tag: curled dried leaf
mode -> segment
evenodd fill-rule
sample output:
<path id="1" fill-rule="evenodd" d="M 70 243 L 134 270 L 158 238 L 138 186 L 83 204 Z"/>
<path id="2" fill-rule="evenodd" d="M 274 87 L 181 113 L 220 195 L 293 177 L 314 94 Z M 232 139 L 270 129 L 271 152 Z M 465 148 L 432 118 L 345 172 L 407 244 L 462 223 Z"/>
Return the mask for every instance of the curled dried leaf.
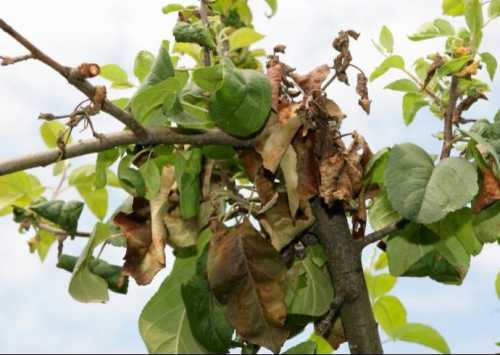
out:
<path id="1" fill-rule="evenodd" d="M 356 91 L 360 98 L 358 102 L 358 103 L 367 114 L 370 114 L 371 100 L 369 99 L 368 88 L 367 86 L 368 80 L 364 73 L 358 73 L 357 80 Z"/>
<path id="2" fill-rule="evenodd" d="M 312 95 L 321 91 L 321 85 L 326 79 L 330 73 L 330 69 L 328 65 L 324 64 L 324 65 L 319 66 L 314 69 L 306 75 L 302 75 L 295 73 L 291 73 L 290 75 L 297 84 L 304 92 L 307 95 Z"/>
<path id="3" fill-rule="evenodd" d="M 443 66 L 445 64 L 445 60 L 444 59 L 441 55 L 437 53 L 434 58 L 433 62 L 432 63 L 427 71 L 427 75 L 424 82 L 423 89 L 425 90 L 439 68 Z"/>
<path id="4" fill-rule="evenodd" d="M 278 53 L 286 54 L 285 53 L 287 47 L 285 46 L 287 45 L 280 44 L 279 44 L 275 46 L 273 50 L 275 54 Z"/>
<path id="5" fill-rule="evenodd" d="M 481 171 L 482 178 L 482 182 L 479 194 L 475 200 L 473 204 L 473 209 L 475 213 L 479 213 L 482 210 L 486 208 L 495 202 L 500 200 L 500 182 L 492 170 L 488 168 L 482 168 Z"/>
<path id="6" fill-rule="evenodd" d="M 278 61 L 273 60 L 268 63 L 267 72 L 267 76 L 271 84 L 272 92 L 272 107 L 275 111 L 279 111 L 278 110 L 281 92 L 281 86 L 283 79 L 284 72 L 284 68 L 282 64 Z"/>
<path id="7" fill-rule="evenodd" d="M 262 159 L 256 151 L 252 149 L 245 149 L 240 152 L 240 160 L 245 170 L 246 174 L 255 185 L 260 199 L 264 205 L 272 201 L 275 195 L 274 188 L 274 177 L 262 166 Z"/>
<path id="8" fill-rule="evenodd" d="M 315 135 L 311 134 L 303 136 L 303 128 L 296 136 L 293 142 L 293 146 L 296 152 L 297 156 L 298 188 L 297 189 L 301 201 L 307 201 L 318 194 L 319 184 L 319 163 L 314 153 L 315 139 Z"/>
<path id="9" fill-rule="evenodd" d="M 358 40 L 359 34 L 354 31 L 350 30 L 348 31 L 340 31 L 337 37 L 334 39 L 333 44 L 334 49 L 340 52 L 337 56 L 334 61 L 334 67 L 336 74 L 338 80 L 348 85 L 349 85 L 348 77 L 346 72 L 352 60 L 352 56 L 349 49 L 349 36 Z"/>

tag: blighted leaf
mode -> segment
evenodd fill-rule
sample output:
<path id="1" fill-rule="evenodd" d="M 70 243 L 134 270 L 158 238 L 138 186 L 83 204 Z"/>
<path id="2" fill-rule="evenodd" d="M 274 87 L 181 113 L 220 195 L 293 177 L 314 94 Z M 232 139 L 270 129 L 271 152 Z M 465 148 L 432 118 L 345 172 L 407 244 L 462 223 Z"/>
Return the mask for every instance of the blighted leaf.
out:
<path id="1" fill-rule="evenodd" d="M 272 93 L 272 107 L 274 111 L 278 111 L 280 101 L 281 91 L 281 85 L 283 80 L 284 72 L 284 65 L 278 61 L 268 61 L 267 67 L 266 74 L 268 78 L 271 85 Z"/>
<path id="2" fill-rule="evenodd" d="M 143 50 L 138 53 L 135 59 L 134 66 L 134 74 L 141 84 L 150 72 L 155 60 L 155 56 L 148 51 Z"/>
<path id="3" fill-rule="evenodd" d="M 243 27 L 245 28 L 240 28 L 234 32 L 230 34 L 228 38 L 229 44 L 229 50 L 235 50 L 247 47 L 254 43 L 259 41 L 265 37 L 253 29 L 248 27 Z"/>
<path id="4" fill-rule="evenodd" d="M 140 198 L 134 198 L 133 208 L 132 213 L 118 212 L 113 219 L 113 223 L 121 228 L 127 242 L 127 249 L 123 269 L 125 274 L 133 277 L 139 285 L 144 285 L 149 284 L 160 270 L 165 267 L 165 255 L 164 253 L 165 241 L 161 235 L 153 235 L 152 230 L 150 216 L 150 209 L 148 201 Z"/>
<path id="5" fill-rule="evenodd" d="M 291 76 L 298 85 L 299 85 L 306 95 L 312 95 L 313 93 L 317 93 L 321 91 L 321 85 L 326 79 L 330 73 L 330 67 L 325 64 L 315 68 L 310 72 L 305 75 L 301 75 L 296 73 L 292 73 Z"/>
<path id="6" fill-rule="evenodd" d="M 181 286 L 189 281 L 195 273 L 197 260 L 203 249 L 206 242 L 206 238 L 199 238 L 205 243 L 199 243 L 197 255 L 186 257 L 178 257 L 170 274 L 163 282 L 158 290 L 145 306 L 140 316 L 139 323 L 139 327 L 141 335 L 148 349 L 149 353 L 182 354 L 204 354 L 208 352 L 201 344 L 197 342 L 190 327 L 189 322 L 181 292 Z"/>
<path id="7" fill-rule="evenodd" d="M 200 176 L 202 169 L 202 154 L 200 149 L 195 148 L 188 151 L 179 153 L 176 157 L 175 164 L 175 171 L 176 179 L 180 194 L 180 205 L 182 218 L 187 219 L 194 217 L 198 214 L 199 208 L 199 202 L 201 193 Z"/>
<path id="8" fill-rule="evenodd" d="M 446 354 L 450 354 L 450 349 L 445 339 L 434 329 L 426 325 L 417 323 L 408 323 L 401 327 L 396 331 L 395 335 L 398 340 L 415 343 L 431 348 L 441 353 Z"/>
<path id="9" fill-rule="evenodd" d="M 461 158 L 449 158 L 442 160 L 435 168 L 430 156 L 421 148 L 412 144 L 402 144 L 396 146 L 391 150 L 385 173 L 385 180 L 388 197 L 393 208 L 404 218 L 421 223 L 432 223 L 438 221 L 449 213 L 465 206 L 478 193 L 477 174 L 474 166 L 466 160 Z"/>
<path id="10" fill-rule="evenodd" d="M 278 253 L 252 226 L 246 219 L 242 224 L 230 229 L 221 227 L 211 241 L 207 265 L 208 278 L 210 286 L 218 300 L 226 307 L 226 317 L 242 338 L 250 342 L 267 348 L 277 354 L 288 336 L 288 331 L 284 327 L 287 314 L 285 298 L 286 268 Z"/>
<path id="11" fill-rule="evenodd" d="M 405 95 L 403 99 L 403 116 L 405 124 L 408 125 L 412 123 L 416 115 L 421 108 L 428 106 L 428 102 L 427 102 L 422 94 L 418 93 L 410 92 Z"/>
<path id="12" fill-rule="evenodd" d="M 392 55 L 384 60 L 381 65 L 378 66 L 371 74 L 369 78 L 370 81 L 373 81 L 387 72 L 392 68 L 400 69 L 404 69 L 405 65 L 404 60 L 401 56 L 397 55 Z"/>
<path id="13" fill-rule="evenodd" d="M 121 267 L 107 263 L 106 261 L 99 259 L 92 258 L 89 265 L 89 268 L 92 273 L 104 279 L 107 283 L 110 291 L 121 294 L 126 294 L 128 290 L 128 278 L 123 275 Z M 72 273 L 78 261 L 78 258 L 73 256 L 62 254 L 58 260 L 57 267 L 63 269 Z"/>
<path id="14" fill-rule="evenodd" d="M 42 195 L 45 189 L 40 183 L 40 181 L 33 175 L 28 174 L 24 172 L 17 172 L 8 175 L 0 176 L 0 217 L 10 213 L 11 213 L 13 205 L 20 207 L 25 207 Z"/>
<path id="15" fill-rule="evenodd" d="M 243 166 L 246 174 L 251 181 L 255 184 L 259 197 L 263 204 L 266 204 L 274 199 L 276 195 L 274 188 L 274 178 L 263 166 L 262 159 L 256 151 L 252 149 L 246 149 L 241 151 L 239 155 L 241 163 Z"/>
<path id="16" fill-rule="evenodd" d="M 196 242 L 196 238 L 200 228 L 197 219 L 193 218 L 187 219 L 183 219 L 180 212 L 180 208 L 177 207 L 166 214 L 164 218 L 164 224 L 167 229 L 167 243 L 174 248 L 185 248 L 193 246 Z"/>
<path id="17" fill-rule="evenodd" d="M 286 119 L 281 115 L 282 120 L 278 120 L 278 116 L 272 114 L 263 132 L 259 137 L 256 143 L 256 151 L 261 155 L 264 167 L 271 172 L 275 173 L 280 163 L 295 135 L 302 125 L 302 121 L 300 117 L 297 113 L 298 105 L 295 105 L 290 108 L 286 107 L 282 108 L 282 110 L 287 110 Z"/>
<path id="18" fill-rule="evenodd" d="M 267 120 L 271 107 L 271 86 L 266 76 L 254 70 L 243 70 L 235 68 L 233 64 L 226 61 L 223 67 L 223 80 L 221 88 L 211 96 L 209 103 L 209 112 L 215 123 L 222 130 L 231 135 L 244 138 L 252 135 L 259 131 L 264 125 Z"/>
<path id="19" fill-rule="evenodd" d="M 76 300 L 83 303 L 102 303 L 107 302 L 109 298 L 107 282 L 102 278 L 91 272 L 90 267 L 92 259 L 92 253 L 96 246 L 109 237 L 109 229 L 107 225 L 100 223 L 98 223 L 95 228 L 76 264 L 74 268 L 71 280 L 69 286 L 69 294 Z"/>
<path id="20" fill-rule="evenodd" d="M 287 200 L 288 199 L 281 193 L 275 205 L 263 214 L 259 219 L 262 226 L 271 239 L 271 243 L 276 250 L 280 251 L 298 236 L 313 224 L 315 219 L 309 204 L 307 203 L 305 210 L 298 215 L 292 218 Z"/>
<path id="21" fill-rule="evenodd" d="M 66 130 L 66 126 L 61 123 L 57 121 L 50 121 L 48 122 L 44 122 L 40 128 L 40 132 L 45 144 L 49 148 L 53 148 L 57 147 L 57 143 L 59 138 L 64 134 Z M 64 142 L 70 145 L 71 139 L 67 133 L 64 136 Z"/>
<path id="22" fill-rule="evenodd" d="M 67 202 L 61 201 L 48 201 L 50 202 L 45 202 L 31 206 L 30 209 L 42 217 L 55 224 L 56 224 L 71 235 L 76 234 L 79 219 L 83 209 L 83 203 L 78 201 L 71 201 Z"/>
<path id="23" fill-rule="evenodd" d="M 447 21 L 443 19 L 437 19 L 432 22 L 427 23 L 421 26 L 417 31 L 417 32 L 409 36 L 409 39 L 415 41 L 420 41 L 434 38 L 439 37 L 447 36 L 451 36 L 455 34 L 455 31 L 452 25 Z"/>
<path id="24" fill-rule="evenodd" d="M 479 213 L 483 209 L 500 200 L 500 181 L 495 175 L 493 171 L 487 168 L 483 168 L 481 171 L 482 178 L 481 183 L 479 194 L 476 198 L 473 203 L 473 208 L 475 213 Z"/>
<path id="25" fill-rule="evenodd" d="M 396 296 L 385 295 L 380 298 L 374 303 L 373 308 L 374 315 L 377 321 L 386 334 L 394 338 L 399 330 L 407 324 L 407 312 L 400 300 Z"/>
<path id="26" fill-rule="evenodd" d="M 297 156 L 298 189 L 298 193 L 302 201 L 307 201 L 318 194 L 319 184 L 319 165 L 318 160 L 314 153 L 315 141 L 315 135 L 311 134 L 304 136 L 300 130 L 294 139 L 292 144 Z"/>
<path id="27" fill-rule="evenodd" d="M 201 22 L 197 22 L 192 24 L 185 22 L 180 21 L 176 25 L 173 32 L 176 42 L 195 43 L 203 47 L 211 49 L 215 49 L 215 44 L 209 31 Z"/>
<path id="28" fill-rule="evenodd" d="M 208 350 L 215 353 L 227 353 L 231 345 L 231 341 L 234 330 L 225 318 L 224 309 L 218 302 L 210 289 L 206 268 L 208 253 L 208 248 L 205 248 L 203 254 L 198 258 L 195 275 L 186 283 L 181 286 L 181 291 L 192 333 L 197 341 Z"/>

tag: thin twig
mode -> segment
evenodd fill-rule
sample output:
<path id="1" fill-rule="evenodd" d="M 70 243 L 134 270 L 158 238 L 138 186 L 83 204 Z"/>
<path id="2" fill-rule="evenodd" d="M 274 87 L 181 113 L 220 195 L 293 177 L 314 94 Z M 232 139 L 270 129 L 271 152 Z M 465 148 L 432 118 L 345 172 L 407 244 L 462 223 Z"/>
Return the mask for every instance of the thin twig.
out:
<path id="1" fill-rule="evenodd" d="M 0 65 L 4 66 L 11 65 L 24 61 L 31 59 L 33 59 L 33 55 L 29 54 L 26 55 L 25 55 L 14 57 L 4 56 L 0 56 L 1 63 Z"/>
<path id="2" fill-rule="evenodd" d="M 401 220 L 399 221 L 379 230 L 367 235 L 364 239 L 357 241 L 359 248 L 362 249 L 369 245 L 377 242 L 383 239 L 390 234 L 400 230 L 406 226 L 409 222 L 406 220 Z"/>
<path id="3" fill-rule="evenodd" d="M 37 227 L 50 233 L 56 235 L 64 236 L 68 236 L 69 234 L 68 232 L 51 226 L 46 224 L 40 223 Z M 88 238 L 90 237 L 91 233 L 78 231 L 74 234 L 75 237 Z"/>
<path id="4" fill-rule="evenodd" d="M 79 70 L 73 70 L 72 68 L 62 65 L 36 47 L 36 46 L 15 30 L 2 19 L 0 17 L 0 28 L 28 50 L 31 54 L 33 58 L 38 60 L 47 65 L 56 71 L 62 76 L 67 79 L 69 83 L 78 89 L 92 100 L 94 97 L 96 88 L 91 83 L 75 74 Z M 143 139 L 147 139 L 147 130 L 129 113 L 121 109 L 108 100 L 105 100 L 102 107 L 103 110 L 123 123 L 139 137 Z"/>
<path id="5" fill-rule="evenodd" d="M 444 118 L 444 139 L 440 159 L 444 159 L 449 157 L 451 153 L 453 137 L 453 115 L 456 109 L 457 104 L 459 96 L 459 92 L 458 87 L 459 81 L 457 77 L 453 75 L 451 82 L 448 105 Z"/>
<path id="6" fill-rule="evenodd" d="M 335 321 L 337 314 L 341 307 L 344 302 L 344 297 L 338 294 L 334 299 L 330 307 L 328 312 L 323 319 L 318 322 L 315 329 L 321 336 L 325 336 L 331 329 Z"/>

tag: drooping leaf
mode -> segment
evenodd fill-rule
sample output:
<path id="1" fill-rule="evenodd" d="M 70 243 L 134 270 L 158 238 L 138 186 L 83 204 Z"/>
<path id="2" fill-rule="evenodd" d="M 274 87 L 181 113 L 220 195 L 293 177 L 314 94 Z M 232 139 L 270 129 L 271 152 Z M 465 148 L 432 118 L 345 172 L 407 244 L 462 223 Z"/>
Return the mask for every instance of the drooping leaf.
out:
<path id="1" fill-rule="evenodd" d="M 57 147 L 57 143 L 58 139 L 62 133 L 66 130 L 66 126 L 61 123 L 57 121 L 47 121 L 49 122 L 44 122 L 40 128 L 40 132 L 45 144 L 49 148 L 53 148 Z M 64 137 L 64 143 L 71 144 L 71 139 L 67 133 Z"/>
<path id="2" fill-rule="evenodd" d="M 199 208 L 199 202 L 201 194 L 200 175 L 202 168 L 202 154 L 200 149 L 196 148 L 186 152 L 180 153 L 176 156 L 175 165 L 175 169 L 176 179 L 180 194 L 180 205 L 182 218 L 187 219 L 194 217 L 198 214 Z"/>
<path id="3" fill-rule="evenodd" d="M 486 66 L 491 81 L 493 81 L 495 76 L 498 64 L 496 59 L 491 53 L 485 52 L 481 54 L 481 59 L 482 61 Z"/>
<path id="4" fill-rule="evenodd" d="M 61 201 L 50 201 L 30 206 L 30 209 L 42 217 L 51 222 L 56 224 L 71 235 L 76 234 L 79 219 L 83 209 L 83 203 L 78 201 L 71 201 L 67 202 Z"/>
<path id="5" fill-rule="evenodd" d="M 254 43 L 259 41 L 265 37 L 253 29 L 248 27 L 244 27 L 237 30 L 229 35 L 228 39 L 229 43 L 229 50 L 235 50 L 247 47 Z"/>
<path id="6" fill-rule="evenodd" d="M 393 208 L 404 218 L 421 223 L 432 223 L 438 221 L 449 213 L 461 208 L 471 201 L 478 191 L 477 174 L 475 167 L 465 159 L 457 158 L 443 159 L 435 168 L 430 156 L 421 148 L 412 144 L 402 144 L 396 146 L 391 150 L 385 173 L 385 182 L 389 200 Z"/>
<path id="7" fill-rule="evenodd" d="M 417 31 L 417 32 L 409 36 L 409 40 L 418 41 L 430 39 L 438 37 L 449 36 L 453 36 L 455 33 L 454 27 L 447 21 L 443 19 L 437 19 L 432 22 L 427 23 L 421 26 Z"/>
<path id="8" fill-rule="evenodd" d="M 153 66 L 155 59 L 154 55 L 148 51 L 142 50 L 137 55 L 135 59 L 134 66 L 134 73 L 137 79 L 142 83 L 150 72 Z"/>
<path id="9" fill-rule="evenodd" d="M 285 301 L 285 290 L 286 268 L 279 254 L 251 225 L 246 219 L 245 222 L 232 229 L 221 227 L 213 238 L 211 244 L 208 258 L 207 269 L 210 286 L 218 300 L 226 307 L 226 317 L 242 338 L 269 349 L 275 353 L 279 351 L 288 336 L 288 331 L 284 328 L 287 312 Z"/>
<path id="10" fill-rule="evenodd" d="M 407 324 L 398 329 L 395 335 L 398 340 L 415 343 L 431 348 L 441 353 L 446 354 L 450 354 L 450 349 L 445 339 L 434 329 L 426 325 L 417 323 L 407 323 Z"/>
<path id="11" fill-rule="evenodd" d="M 227 353 L 231 345 L 232 334 L 234 330 L 226 320 L 223 307 L 218 302 L 210 289 L 206 267 L 208 255 L 208 247 L 198 259 L 196 269 L 196 274 L 185 284 L 181 285 L 181 291 L 185 306 L 191 330 L 196 340 L 204 347 L 208 350 L 215 353 Z"/>
<path id="12" fill-rule="evenodd" d="M 394 338 L 399 330 L 407 324 L 407 312 L 400 300 L 394 296 L 386 295 L 381 297 L 374 303 L 373 308 L 374 316 L 386 334 Z"/>
<path id="13" fill-rule="evenodd" d="M 312 70 L 308 73 L 304 75 L 299 74 L 294 72 L 291 73 L 291 76 L 295 82 L 299 85 L 306 95 L 310 95 L 317 92 L 321 91 L 321 87 L 323 83 L 327 78 L 331 71 L 329 65 L 319 65 Z"/>
<path id="14" fill-rule="evenodd" d="M 392 55 L 384 60 L 381 65 L 378 66 L 371 74 L 369 80 L 373 81 L 386 73 L 392 68 L 400 69 L 404 69 L 405 65 L 404 60 L 401 56 L 397 55 Z"/>
<path id="15" fill-rule="evenodd" d="M 379 39 L 380 43 L 385 50 L 389 53 L 391 54 L 393 53 L 394 45 L 394 39 L 392 33 L 388 27 L 387 26 L 383 26 L 380 33 Z"/>
<path id="16" fill-rule="evenodd" d="M 10 213 L 11 213 L 13 205 L 20 207 L 25 207 L 42 195 L 45 189 L 40 183 L 40 181 L 35 176 L 22 172 L 18 172 L 7 175 L 0 176 L 0 217 Z"/>
<path id="17" fill-rule="evenodd" d="M 271 87 L 266 77 L 255 70 L 241 70 L 236 68 L 230 63 L 226 61 L 223 67 L 223 80 L 221 88 L 210 97 L 209 108 L 210 114 L 217 126 L 227 133 L 242 138 L 250 136 L 260 130 L 264 125 L 267 120 L 271 107 Z"/>
<path id="18" fill-rule="evenodd" d="M 424 107 L 429 105 L 427 101 L 423 95 L 419 93 L 413 92 L 408 92 L 403 98 L 403 115 L 404 121 L 406 125 L 410 125 L 413 121 L 416 115 L 420 109 Z"/>
<path id="19" fill-rule="evenodd" d="M 95 228 L 76 264 L 74 268 L 69 287 L 69 294 L 76 300 L 83 303 L 102 303 L 107 302 L 109 298 L 107 282 L 102 278 L 91 272 L 90 267 L 92 259 L 92 253 L 96 246 L 109 237 L 110 230 L 108 226 L 99 222 Z"/>
<path id="20" fill-rule="evenodd" d="M 286 151 L 280 164 L 283 174 L 287 191 L 288 203 L 290 210 L 291 217 L 294 219 L 300 204 L 300 197 L 298 189 L 299 180 L 298 182 L 297 159 L 297 155 L 293 147 L 294 146 L 289 146 L 288 150 Z"/>
<path id="21" fill-rule="evenodd" d="M 396 91 L 409 92 L 418 92 L 419 90 L 416 84 L 412 81 L 408 79 L 401 79 L 393 82 L 389 84 L 384 88 Z"/>

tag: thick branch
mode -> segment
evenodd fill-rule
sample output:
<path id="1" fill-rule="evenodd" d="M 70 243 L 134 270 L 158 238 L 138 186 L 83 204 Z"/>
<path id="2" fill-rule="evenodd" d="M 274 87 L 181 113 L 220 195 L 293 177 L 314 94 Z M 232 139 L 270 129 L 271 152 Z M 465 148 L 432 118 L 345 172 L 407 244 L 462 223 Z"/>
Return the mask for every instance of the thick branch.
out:
<path id="1" fill-rule="evenodd" d="M 459 97 L 459 93 L 458 86 L 459 81 L 457 77 L 453 75 L 452 79 L 449 94 L 449 100 L 447 110 L 445 114 L 444 121 L 444 139 L 440 159 L 449 158 L 453 144 L 453 115 L 456 109 L 457 103 Z"/>
<path id="2" fill-rule="evenodd" d="M 401 220 L 399 221 L 372 233 L 367 235 L 364 239 L 356 241 L 361 249 L 362 249 L 369 245 L 377 242 L 381 240 L 392 233 L 400 230 L 406 226 L 409 222 L 406 220 Z"/>
<path id="3" fill-rule="evenodd" d="M 62 65 L 46 54 L 39 49 L 0 18 L 0 28 L 23 46 L 31 53 L 32 57 L 44 63 L 56 71 L 62 76 L 67 79 L 69 83 L 78 89 L 87 96 L 91 100 L 94 98 L 95 88 L 91 83 L 84 79 L 73 74 L 75 71 L 68 67 Z M 108 100 L 105 101 L 101 109 L 120 121 L 130 129 L 138 136 L 144 139 L 147 138 L 147 132 L 143 126 L 129 113 L 119 108 Z"/>
<path id="4" fill-rule="evenodd" d="M 222 131 L 216 130 L 200 134 L 184 134 L 178 133 L 175 129 L 163 128 L 147 128 L 146 131 L 147 140 L 136 136 L 133 132 L 125 131 L 102 136 L 100 139 L 90 139 L 66 146 L 64 156 L 61 156 L 62 152 L 58 149 L 53 149 L 0 163 L 0 176 L 19 171 L 36 167 L 46 166 L 58 161 L 103 151 L 120 145 L 137 144 L 183 144 L 206 145 L 208 144 L 229 145 L 240 147 L 248 147 L 253 145 L 254 140 L 241 140 L 228 135 Z"/>

